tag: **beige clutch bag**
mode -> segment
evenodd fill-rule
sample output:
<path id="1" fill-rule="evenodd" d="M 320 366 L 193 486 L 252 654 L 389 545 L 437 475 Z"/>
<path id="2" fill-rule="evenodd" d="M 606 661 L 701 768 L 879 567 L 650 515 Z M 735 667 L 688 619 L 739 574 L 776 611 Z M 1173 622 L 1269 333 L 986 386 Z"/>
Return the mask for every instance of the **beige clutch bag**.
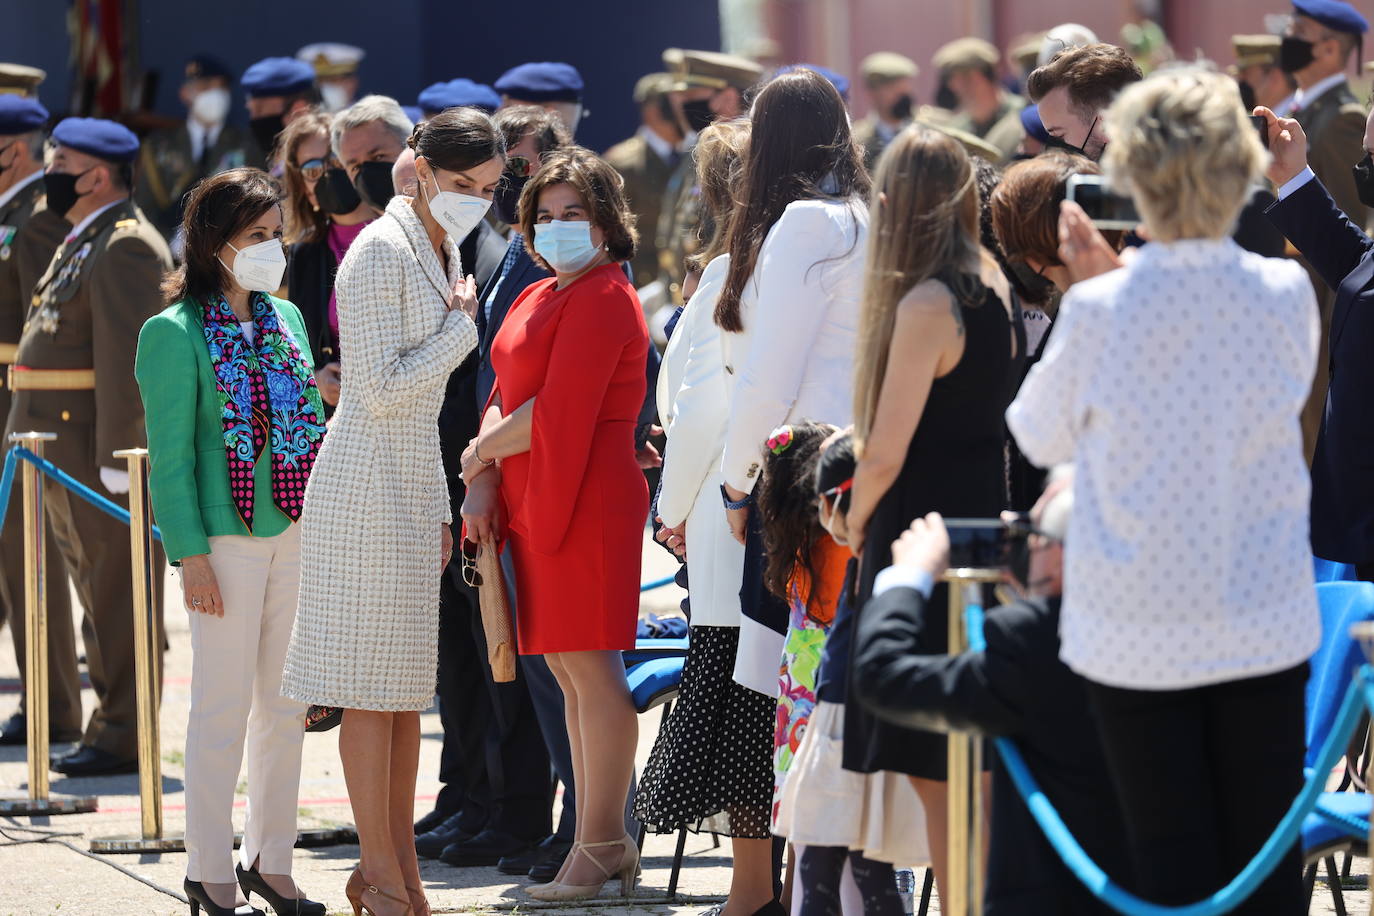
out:
<path id="1" fill-rule="evenodd" d="M 487 647 L 488 659 L 495 683 L 508 683 L 516 680 L 516 645 L 504 574 L 497 551 L 492 544 L 477 544 L 464 539 L 462 543 L 462 570 L 464 581 L 478 591 L 480 610 Z"/>

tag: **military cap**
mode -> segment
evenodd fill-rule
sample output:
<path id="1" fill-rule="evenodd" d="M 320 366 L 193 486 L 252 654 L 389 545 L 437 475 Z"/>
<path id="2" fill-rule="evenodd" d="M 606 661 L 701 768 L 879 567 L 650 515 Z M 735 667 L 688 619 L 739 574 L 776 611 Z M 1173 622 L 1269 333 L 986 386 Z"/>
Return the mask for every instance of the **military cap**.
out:
<path id="1" fill-rule="evenodd" d="M 710 88 L 715 89 L 734 88 L 742 91 L 755 85 L 763 76 L 763 69 L 759 64 L 740 56 L 709 51 L 689 50 L 671 48 L 663 52 L 663 61 L 672 73 L 674 81 L 673 89 L 679 91 L 694 88 Z"/>
<path id="2" fill-rule="evenodd" d="M 426 120 L 425 114 L 421 108 L 417 106 L 402 106 L 402 110 L 413 124 L 417 124 Z"/>
<path id="3" fill-rule="evenodd" d="M 1043 31 L 1020 35 L 1011 42 L 1008 54 L 1009 58 L 1019 69 L 1026 71 L 1034 69 L 1037 65 L 1040 49 L 1045 35 Z"/>
<path id="4" fill-rule="evenodd" d="M 914 77 L 919 73 L 919 66 L 908 57 L 898 53 L 887 51 L 879 51 L 867 55 L 860 63 L 860 74 L 868 88 L 875 88 L 901 78 Z"/>
<path id="5" fill-rule="evenodd" d="M 776 72 L 777 76 L 800 69 L 807 69 L 813 71 L 827 79 L 835 88 L 844 100 L 848 101 L 850 82 L 848 78 L 841 74 L 828 68 L 812 64 L 796 64 L 782 67 Z"/>
<path id="6" fill-rule="evenodd" d="M 501 98 L 492 87 L 464 78 L 458 78 L 450 81 L 434 83 L 420 92 L 417 101 L 418 107 L 431 116 L 447 109 L 457 107 L 476 107 L 491 113 L 501 106 Z"/>
<path id="7" fill-rule="evenodd" d="M 633 98 L 636 103 L 642 104 L 649 100 L 666 94 L 672 90 L 672 76 L 665 72 L 654 72 L 641 77 L 636 83 L 633 94 Z"/>
<path id="8" fill-rule="evenodd" d="M 0 63 L 0 94 L 34 95 L 39 84 L 43 82 L 46 77 L 46 72 L 39 68 L 13 63 Z"/>
<path id="9" fill-rule="evenodd" d="M 198 54 L 193 56 L 187 61 L 184 72 L 185 80 L 208 78 L 222 78 L 228 80 L 232 80 L 232 74 L 227 65 L 218 58 L 205 54 Z"/>
<path id="10" fill-rule="evenodd" d="M 1044 145 L 1052 142 L 1052 137 L 1044 126 L 1038 110 L 1038 105 L 1031 104 L 1022 109 L 1020 113 L 1021 123 L 1026 134 Z"/>
<path id="11" fill-rule="evenodd" d="M 135 134 L 123 125 L 105 119 L 70 117 L 59 122 L 52 132 L 52 139 L 55 143 L 106 161 L 119 164 L 132 162 L 139 151 L 139 142 Z"/>
<path id="12" fill-rule="evenodd" d="M 1291 0 L 1295 13 L 1314 20 L 1334 31 L 1364 35 L 1369 29 L 1369 22 L 1357 9 L 1342 0 Z"/>
<path id="13" fill-rule="evenodd" d="M 945 124 L 922 121 L 927 126 L 946 134 L 959 142 L 970 156 L 979 156 L 994 164 L 1000 162 L 1004 157 L 1002 151 L 991 144 L 971 133 Z"/>
<path id="14" fill-rule="evenodd" d="M 999 54 L 995 46 L 983 39 L 972 37 L 965 37 L 949 42 L 937 50 L 933 59 L 935 67 L 943 73 L 962 70 L 995 68 L 1000 58 Z"/>
<path id="15" fill-rule="evenodd" d="M 297 52 L 296 59 L 313 67 L 316 76 L 322 78 L 349 76 L 357 72 L 358 65 L 365 56 L 364 50 L 355 46 L 333 42 L 320 42 L 305 46 Z"/>
<path id="16" fill-rule="evenodd" d="M 244 72 L 240 85 L 253 98 L 289 96 L 305 91 L 314 85 L 315 71 L 310 65 L 292 58 L 274 57 L 257 61 Z"/>
<path id="17" fill-rule="evenodd" d="M 529 62 L 517 66 L 505 72 L 494 84 L 495 90 L 508 98 L 531 102 L 581 102 L 585 84 L 578 70 L 570 64 L 559 62 Z"/>
<path id="18" fill-rule="evenodd" d="M 1279 51 L 1282 39 L 1277 35 L 1269 34 L 1252 34 L 1250 35 L 1233 35 L 1231 39 L 1236 59 L 1235 68 L 1242 69 L 1256 65 L 1277 65 L 1279 60 Z"/>
<path id="19" fill-rule="evenodd" d="M 9 136 L 28 133 L 41 129 L 48 122 L 49 112 L 37 99 L 15 94 L 0 94 L 0 136 Z"/>

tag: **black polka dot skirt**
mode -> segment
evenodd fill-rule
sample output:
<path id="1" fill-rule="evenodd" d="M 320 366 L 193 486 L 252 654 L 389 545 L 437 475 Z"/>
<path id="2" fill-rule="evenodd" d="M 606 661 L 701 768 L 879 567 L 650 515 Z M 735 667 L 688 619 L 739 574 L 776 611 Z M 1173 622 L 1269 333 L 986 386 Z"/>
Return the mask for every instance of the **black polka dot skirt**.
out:
<path id="1" fill-rule="evenodd" d="M 634 816 L 652 833 L 673 833 L 684 827 L 694 832 L 710 832 L 731 837 L 764 839 L 770 837 L 773 780 L 772 755 L 777 701 L 740 685 L 732 679 L 740 632 L 734 627 L 693 626 L 678 699 L 656 740 L 640 782 L 634 805 Z"/>

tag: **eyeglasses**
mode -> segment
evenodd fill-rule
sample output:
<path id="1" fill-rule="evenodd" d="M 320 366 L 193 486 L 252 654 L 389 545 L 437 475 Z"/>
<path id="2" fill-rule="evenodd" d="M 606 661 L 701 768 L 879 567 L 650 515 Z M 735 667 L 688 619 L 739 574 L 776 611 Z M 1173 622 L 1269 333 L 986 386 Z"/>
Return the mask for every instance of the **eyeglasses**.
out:
<path id="1" fill-rule="evenodd" d="M 484 582 L 477 568 L 477 554 L 479 545 L 464 538 L 461 547 L 461 564 L 463 580 L 469 587 L 480 588 Z"/>
<path id="2" fill-rule="evenodd" d="M 506 170 L 517 177 L 524 177 L 530 174 L 532 168 L 532 164 L 529 158 L 521 156 L 509 156 L 506 161 Z"/>
<path id="3" fill-rule="evenodd" d="M 1032 523 L 1030 513 L 1020 512 L 1011 517 L 1003 516 L 1003 522 L 1008 532 L 1008 537 L 1014 539 L 1028 539 L 1033 536 L 1040 537 L 1052 542 L 1059 542 L 1061 538 L 1048 533 L 1037 527 Z"/>
<path id="4" fill-rule="evenodd" d="M 322 177 L 328 166 L 327 160 L 322 158 L 313 158 L 296 166 L 297 169 L 306 180 L 312 182 L 319 180 Z"/>

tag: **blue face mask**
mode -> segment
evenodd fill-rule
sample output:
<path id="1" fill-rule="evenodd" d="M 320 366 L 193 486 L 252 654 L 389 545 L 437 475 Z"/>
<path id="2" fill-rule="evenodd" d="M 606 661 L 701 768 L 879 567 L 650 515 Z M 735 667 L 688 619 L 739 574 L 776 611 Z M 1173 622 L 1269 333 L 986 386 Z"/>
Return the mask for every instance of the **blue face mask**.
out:
<path id="1" fill-rule="evenodd" d="M 575 273 L 589 266 L 601 250 L 599 246 L 593 246 L 590 232 L 592 224 L 588 221 L 570 221 L 555 220 L 535 225 L 534 251 L 559 273 Z"/>

